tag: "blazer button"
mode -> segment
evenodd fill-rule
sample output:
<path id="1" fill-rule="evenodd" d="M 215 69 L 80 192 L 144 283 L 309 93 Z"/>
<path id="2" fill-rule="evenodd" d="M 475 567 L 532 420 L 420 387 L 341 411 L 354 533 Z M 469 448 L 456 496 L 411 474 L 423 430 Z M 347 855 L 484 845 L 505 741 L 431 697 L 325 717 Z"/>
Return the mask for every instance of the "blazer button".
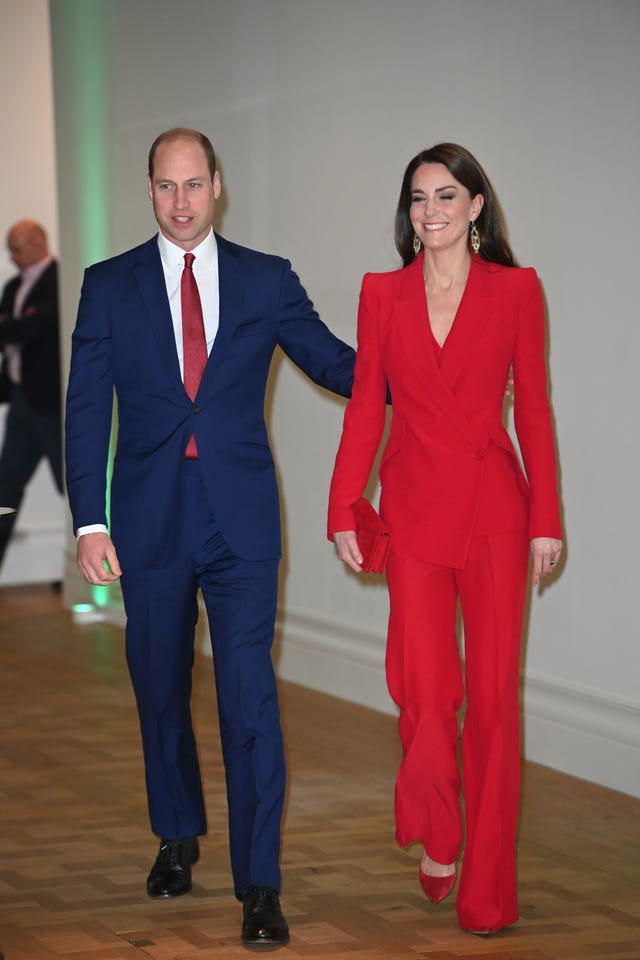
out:
<path id="1" fill-rule="evenodd" d="M 192 412 L 196 414 L 200 413 L 202 408 L 200 406 L 196 405 L 192 408 Z"/>
<path id="2" fill-rule="evenodd" d="M 473 459 L 477 460 L 481 460 L 484 458 L 484 454 L 482 450 L 478 449 L 474 451 L 473 455 Z"/>

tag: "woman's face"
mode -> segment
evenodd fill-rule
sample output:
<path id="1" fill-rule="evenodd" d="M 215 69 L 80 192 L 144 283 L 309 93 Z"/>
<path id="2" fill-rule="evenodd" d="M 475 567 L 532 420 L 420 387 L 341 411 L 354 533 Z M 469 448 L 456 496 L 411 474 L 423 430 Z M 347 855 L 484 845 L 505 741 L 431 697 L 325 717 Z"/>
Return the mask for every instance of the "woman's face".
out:
<path id="1" fill-rule="evenodd" d="M 475 220 L 481 211 L 483 204 L 483 196 L 479 194 L 472 198 L 467 188 L 456 180 L 445 165 L 434 163 L 420 165 L 412 177 L 411 191 L 410 220 L 416 235 L 422 242 L 426 250 L 437 251 L 466 247 L 470 221 Z"/>

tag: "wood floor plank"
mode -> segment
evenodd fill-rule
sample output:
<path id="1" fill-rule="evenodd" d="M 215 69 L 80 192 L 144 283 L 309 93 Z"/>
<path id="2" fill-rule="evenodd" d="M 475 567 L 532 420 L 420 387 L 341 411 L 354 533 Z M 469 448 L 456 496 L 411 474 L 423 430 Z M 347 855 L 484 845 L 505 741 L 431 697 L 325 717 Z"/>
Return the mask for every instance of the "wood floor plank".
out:
<path id="1" fill-rule="evenodd" d="M 148 829 L 138 723 L 125 665 L 122 631 L 99 623 L 76 625 L 48 588 L 4 588 L 0 593 L 0 829 L 3 868 L 0 872 L 0 959 L 15 960 L 227 960 L 248 955 L 239 940 L 240 908 L 231 891 L 225 798 L 211 661 L 200 655 L 195 665 L 193 706 L 205 783 L 209 824 L 191 895 L 172 901 L 149 901 L 144 882 L 157 846 Z M 640 960 L 640 801 L 532 764 L 524 764 L 519 846 L 521 923 L 488 939 L 459 931 L 452 897 L 436 908 L 426 902 L 417 884 L 418 849 L 400 850 L 393 840 L 393 787 L 400 751 L 394 719 L 290 684 L 280 685 L 289 775 L 283 845 L 283 905 L 291 926 L 291 941 L 279 957 L 339 960 Z"/>

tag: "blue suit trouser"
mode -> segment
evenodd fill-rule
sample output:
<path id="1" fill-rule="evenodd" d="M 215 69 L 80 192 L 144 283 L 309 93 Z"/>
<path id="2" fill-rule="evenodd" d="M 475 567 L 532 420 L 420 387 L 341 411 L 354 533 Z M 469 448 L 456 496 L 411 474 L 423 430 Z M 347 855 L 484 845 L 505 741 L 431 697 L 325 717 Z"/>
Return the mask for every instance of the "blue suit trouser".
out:
<path id="1" fill-rule="evenodd" d="M 127 617 L 127 660 L 137 701 L 142 734 L 148 801 L 152 829 L 159 836 L 177 840 L 204 834 L 207 828 L 203 792 L 190 706 L 198 588 L 203 593 L 211 634 L 221 740 L 226 777 L 231 861 L 236 896 L 241 897 L 250 885 L 280 888 L 280 830 L 285 788 L 285 764 L 275 675 L 271 658 L 277 600 L 278 559 L 248 562 L 234 555 L 224 540 L 208 503 L 198 461 L 185 461 L 182 545 L 170 565 L 161 569 L 125 568 L 121 582 Z"/>

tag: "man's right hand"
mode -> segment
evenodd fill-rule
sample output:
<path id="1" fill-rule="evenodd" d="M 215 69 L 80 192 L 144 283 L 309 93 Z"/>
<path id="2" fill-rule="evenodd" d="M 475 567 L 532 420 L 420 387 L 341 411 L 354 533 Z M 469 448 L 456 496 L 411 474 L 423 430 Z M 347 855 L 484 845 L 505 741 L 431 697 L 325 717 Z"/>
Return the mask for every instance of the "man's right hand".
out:
<path id="1" fill-rule="evenodd" d="M 107 585 L 120 577 L 122 573 L 114 546 L 108 534 L 102 532 L 86 533 L 78 538 L 77 559 L 79 568 L 84 578 L 90 583 L 97 585 Z"/>

